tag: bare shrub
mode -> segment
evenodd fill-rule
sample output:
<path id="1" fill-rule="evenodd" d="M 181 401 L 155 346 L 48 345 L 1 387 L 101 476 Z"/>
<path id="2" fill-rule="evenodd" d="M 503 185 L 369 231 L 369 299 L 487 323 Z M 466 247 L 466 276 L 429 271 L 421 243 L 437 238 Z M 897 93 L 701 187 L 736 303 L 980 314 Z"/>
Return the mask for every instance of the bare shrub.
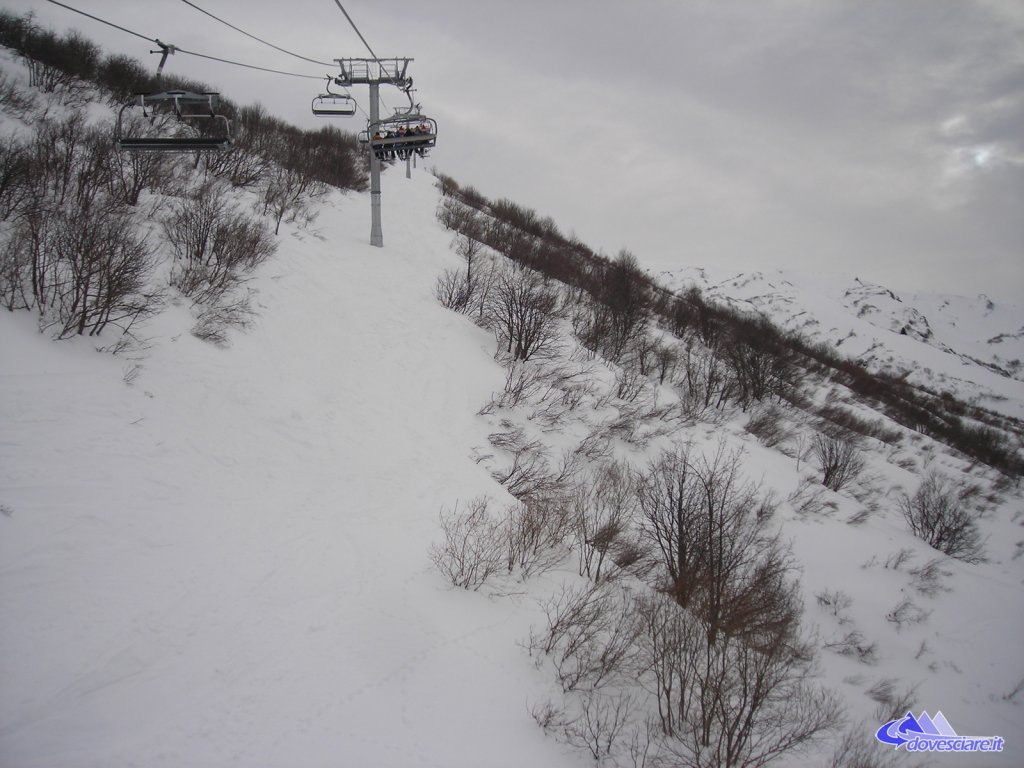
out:
<path id="1" fill-rule="evenodd" d="M 868 642 L 860 630 L 851 630 L 840 637 L 825 643 L 823 647 L 838 654 L 854 658 L 864 664 L 873 665 L 878 662 L 878 644 L 874 642 Z"/>
<path id="2" fill-rule="evenodd" d="M 813 449 L 822 473 L 822 484 L 834 491 L 840 491 L 859 476 L 866 466 L 866 462 L 863 456 L 852 440 L 819 434 L 813 439 Z"/>
<path id="3" fill-rule="evenodd" d="M 628 547 L 633 543 L 626 540 L 627 531 L 636 514 L 637 504 L 633 477 L 627 465 L 616 463 L 608 463 L 601 466 L 577 488 L 573 500 L 573 535 L 579 555 L 579 572 L 597 581 L 601 581 L 607 560 L 615 561 L 614 554 L 624 546 Z M 619 561 L 634 565 L 642 554 L 634 551 L 630 554 L 622 551 Z"/>
<path id="4" fill-rule="evenodd" d="M 902 691 L 897 688 L 898 679 L 892 678 L 884 678 L 877 681 L 867 692 L 867 696 L 878 703 L 875 714 L 876 722 L 885 722 L 900 717 L 913 708 L 916 703 L 916 695 L 917 685 Z"/>
<path id="5" fill-rule="evenodd" d="M 788 436 L 782 412 L 778 407 L 768 406 L 753 411 L 745 428 L 747 432 L 757 437 L 760 442 L 768 447 L 773 447 L 784 441 Z"/>
<path id="6" fill-rule="evenodd" d="M 965 500 L 962 486 L 958 488 L 951 480 L 932 470 L 925 478 L 914 496 L 903 495 L 899 503 L 903 515 L 914 534 L 939 551 L 949 556 L 970 563 L 982 562 L 985 558 L 983 545 L 977 525 L 977 515 L 969 509 Z"/>
<path id="7" fill-rule="evenodd" d="M 723 444 L 710 458 L 698 454 L 689 443 L 664 454 L 636 479 L 641 515 L 641 532 L 662 561 L 665 584 L 661 585 L 682 606 L 695 612 L 706 621 L 712 640 L 722 633 L 767 641 L 769 637 L 786 635 L 798 619 L 799 609 L 792 573 L 794 569 L 790 552 L 766 531 L 765 507 L 758 488 L 741 477 L 741 454 L 726 452 Z"/>
<path id="8" fill-rule="evenodd" d="M 613 362 L 618 362 L 628 347 L 647 334 L 651 300 L 650 283 L 646 278 L 635 256 L 624 249 L 618 255 L 614 262 L 603 264 L 598 273 L 589 335 L 591 347 Z"/>
<path id="9" fill-rule="evenodd" d="M 842 615 L 853 605 L 853 600 L 850 595 L 841 590 L 830 590 L 826 589 L 816 595 L 817 604 L 826 609 L 835 617 L 840 619 L 843 624 Z"/>
<path id="10" fill-rule="evenodd" d="M 900 571 L 903 566 L 910 562 L 914 557 L 914 553 L 912 549 L 908 548 L 901 548 L 900 550 L 887 556 L 884 565 L 884 569 Z"/>
<path id="11" fill-rule="evenodd" d="M 681 393 L 681 398 L 687 405 L 690 416 L 693 420 L 701 419 L 710 409 L 723 407 L 733 393 L 736 385 L 731 371 L 723 356 L 692 338 L 684 349 L 676 380 Z"/>
<path id="12" fill-rule="evenodd" d="M 147 240 L 137 234 L 134 222 L 128 213 L 116 206 L 103 204 L 86 208 L 73 206 L 49 219 L 47 287 L 39 306 L 45 309 L 46 324 L 57 327 L 57 338 L 86 334 L 99 335 L 110 323 L 127 333 L 136 321 L 151 314 L 156 309 L 155 296 L 146 293 L 146 284 L 153 268 L 153 251 Z"/>
<path id="13" fill-rule="evenodd" d="M 0 108 L 20 119 L 24 119 L 29 115 L 35 104 L 35 100 L 32 94 L 26 91 L 13 82 L 6 73 L 0 73 Z"/>
<path id="14" fill-rule="evenodd" d="M 557 421 L 557 414 L 578 408 L 586 397 L 593 393 L 593 384 L 587 381 L 588 372 L 586 368 L 573 368 L 552 361 L 532 360 L 528 362 L 516 361 L 508 365 L 502 393 L 491 396 L 494 407 L 513 408 L 527 401 L 539 405 L 548 404 Z"/>
<path id="15" fill-rule="evenodd" d="M 624 359 L 622 364 L 615 372 L 615 396 L 624 402 L 631 403 L 636 401 L 649 387 L 649 380 L 635 360 Z"/>
<path id="16" fill-rule="evenodd" d="M 120 152 L 112 154 L 111 163 L 110 189 L 113 196 L 128 206 L 137 206 L 142 192 L 147 189 L 159 189 L 165 186 L 173 176 L 173 167 L 166 154 L 158 152 Z"/>
<path id="17" fill-rule="evenodd" d="M 538 406 L 527 417 L 532 421 L 537 421 L 549 429 L 557 427 L 567 415 L 577 410 L 591 397 L 595 394 L 596 386 L 593 380 L 589 378 L 588 368 L 570 367 L 563 365 L 552 365 L 542 367 L 540 374 L 542 384 L 530 399 Z"/>
<path id="18" fill-rule="evenodd" d="M 250 326 L 255 313 L 252 307 L 252 291 L 246 291 L 242 293 L 222 294 L 212 304 L 206 305 L 196 304 L 199 311 L 191 332 L 195 337 L 221 347 L 226 346 L 228 339 L 227 334 L 230 329 L 244 329 Z"/>
<path id="19" fill-rule="evenodd" d="M 489 438 L 494 446 L 508 451 L 512 457 L 512 463 L 507 468 L 492 471 L 492 477 L 506 488 L 515 498 L 539 497 L 555 495 L 558 489 L 554 474 L 549 462 L 547 450 L 540 441 L 528 439 L 520 429 L 516 428 L 504 433 L 494 433 Z"/>
<path id="20" fill-rule="evenodd" d="M 897 430 L 887 427 L 882 419 L 872 420 L 860 417 L 852 411 L 838 406 L 827 405 L 818 409 L 818 414 L 829 423 L 831 427 L 829 431 L 836 433 L 836 436 L 840 436 L 844 430 L 848 433 L 853 433 L 872 438 L 891 444 L 898 443 L 902 434 Z"/>
<path id="21" fill-rule="evenodd" d="M 620 678 L 630 668 L 639 627 L 627 593 L 607 584 L 593 584 L 585 587 L 562 587 L 561 591 L 540 603 L 547 619 L 547 627 L 540 633 L 531 630 L 529 645 L 531 654 L 540 653 L 551 657 L 560 683 L 565 691 L 580 689 L 595 690 Z"/>
<path id="22" fill-rule="evenodd" d="M 833 500 L 826 498 L 827 492 L 810 477 L 802 477 L 797 487 L 787 499 L 797 513 L 804 515 L 831 514 L 839 507 Z"/>
<path id="23" fill-rule="evenodd" d="M 680 352 L 679 345 L 674 343 L 669 343 L 661 342 L 656 344 L 654 349 L 655 363 L 655 370 L 659 384 L 664 384 L 668 381 L 671 381 L 679 366 L 681 357 Z"/>
<path id="24" fill-rule="evenodd" d="M 633 698 L 629 693 L 621 692 L 610 694 L 594 691 L 587 691 L 581 696 L 580 715 L 565 725 L 563 729 L 567 742 L 575 747 L 585 749 L 595 761 L 600 762 L 613 757 L 626 746 L 621 743 L 624 736 L 624 730 L 630 721 L 633 704 Z"/>
<path id="25" fill-rule="evenodd" d="M 316 178 L 311 169 L 300 160 L 286 159 L 283 163 L 272 166 L 269 172 L 264 174 L 264 184 L 262 192 L 263 214 L 270 216 L 275 225 L 274 234 L 278 235 L 281 222 L 299 222 L 302 226 L 312 222 L 316 216 L 312 206 L 313 202 L 327 193 L 328 185 Z"/>
<path id="26" fill-rule="evenodd" d="M 886 615 L 886 619 L 896 626 L 897 632 L 908 626 L 913 626 L 925 623 L 930 616 L 931 611 L 926 611 L 918 606 L 909 597 L 902 600 L 890 611 Z"/>
<path id="27" fill-rule="evenodd" d="M 642 630 L 638 640 L 641 668 L 649 671 L 643 680 L 655 698 L 662 732 L 661 750 L 683 765 L 707 768 L 722 766 L 762 766 L 785 753 L 798 753 L 810 747 L 840 721 L 840 708 L 836 696 L 813 684 L 808 654 L 792 634 L 758 650 L 740 639 L 723 634 L 712 640 L 707 624 L 661 595 L 640 596 L 636 604 Z"/>
<path id="28" fill-rule="evenodd" d="M 801 431 L 794 436 L 793 441 L 792 454 L 796 461 L 796 471 L 799 472 L 801 462 L 806 461 L 813 451 L 812 441 L 807 432 Z"/>
<path id="29" fill-rule="evenodd" d="M 0 245 L 0 306 L 10 311 L 25 309 L 30 309 L 32 305 L 30 276 L 32 267 L 30 256 L 24 247 L 25 243 L 17 233 L 7 237 Z"/>
<path id="30" fill-rule="evenodd" d="M 439 221 L 446 229 L 461 232 L 474 225 L 478 212 L 452 196 L 444 196 L 439 204 L 436 214 Z"/>
<path id="31" fill-rule="evenodd" d="M 442 574 L 455 586 L 476 591 L 492 576 L 498 573 L 503 565 L 505 550 L 503 538 L 500 531 L 500 523 L 491 516 L 488 509 L 489 501 L 488 497 L 477 497 L 460 511 L 457 504 L 451 511 L 442 511 L 439 516 L 444 537 L 443 541 L 432 545 L 429 552 L 430 559 Z"/>
<path id="32" fill-rule="evenodd" d="M 909 573 L 913 576 L 912 587 L 925 597 L 936 597 L 939 593 L 951 591 L 943 583 L 943 579 L 951 576 L 952 572 L 943 568 L 943 558 L 934 558 L 918 568 L 911 569 Z"/>
<path id="33" fill-rule="evenodd" d="M 878 726 L 875 721 L 864 721 L 849 728 L 843 735 L 832 754 L 828 768 L 894 768 L 900 755 L 878 749 L 878 744 L 866 739 L 865 735 Z"/>
<path id="34" fill-rule="evenodd" d="M 235 209 L 222 185 L 209 183 L 203 185 L 187 197 L 175 203 L 170 214 L 161 222 L 164 234 L 173 252 L 175 262 L 170 284 L 198 303 L 214 303 L 221 297 L 240 286 L 248 273 L 276 252 L 276 246 L 261 222 Z"/>
<path id="35" fill-rule="evenodd" d="M 509 508 L 502 533 L 505 541 L 507 561 L 509 573 L 518 568 L 523 579 L 551 569 L 566 557 L 565 542 L 569 536 L 572 526 L 571 510 L 561 499 L 554 497 L 532 497 Z"/>
<path id="36" fill-rule="evenodd" d="M 612 454 L 611 441 L 600 426 L 590 432 L 575 449 L 575 454 L 584 460 L 592 462 L 608 461 Z"/>
<path id="37" fill-rule="evenodd" d="M 547 733 L 561 733 L 563 728 L 571 722 L 564 709 L 548 699 L 547 701 L 533 705 L 530 709 L 531 715 L 536 723 Z"/>
<path id="38" fill-rule="evenodd" d="M 32 173 L 32 157 L 28 144 L 12 134 L 0 142 L 0 220 L 6 221 L 22 211 L 30 198 L 30 177 Z"/>
<path id="39" fill-rule="evenodd" d="M 461 233 L 454 238 L 455 250 L 466 262 L 465 270 L 446 269 L 437 280 L 435 292 L 440 303 L 447 308 L 472 316 L 479 324 L 486 325 L 488 320 L 485 311 L 496 273 L 494 265 L 485 255 L 483 243 L 470 234 Z"/>
<path id="40" fill-rule="evenodd" d="M 435 287 L 435 295 L 440 304 L 448 309 L 462 313 L 468 313 L 472 296 L 471 287 L 461 271 L 453 269 L 446 269 L 437 279 Z"/>

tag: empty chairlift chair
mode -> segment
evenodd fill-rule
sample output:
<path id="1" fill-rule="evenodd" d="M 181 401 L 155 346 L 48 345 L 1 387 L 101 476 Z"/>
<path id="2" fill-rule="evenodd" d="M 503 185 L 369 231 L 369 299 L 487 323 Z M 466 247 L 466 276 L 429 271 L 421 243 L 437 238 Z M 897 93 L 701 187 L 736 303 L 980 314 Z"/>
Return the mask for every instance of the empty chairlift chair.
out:
<path id="1" fill-rule="evenodd" d="M 118 115 L 116 130 L 116 144 L 119 149 L 127 151 L 160 151 L 167 152 L 218 151 L 230 149 L 232 142 L 229 120 L 222 114 L 218 113 L 219 93 L 201 93 L 176 90 L 154 93 L 138 94 L 133 101 L 123 106 Z M 141 107 L 143 117 L 149 118 L 149 126 L 154 126 L 157 115 L 173 113 L 180 121 L 189 123 L 189 130 L 194 131 L 192 135 L 129 135 L 130 131 L 124 120 L 126 109 Z M 199 130 L 200 126 L 212 129 L 208 132 Z"/>
<path id="2" fill-rule="evenodd" d="M 313 98 L 311 106 L 313 114 L 317 116 L 340 117 L 348 117 L 355 115 L 357 104 L 352 96 L 345 94 L 337 94 L 330 90 L 330 78 L 328 78 L 326 92 Z"/>

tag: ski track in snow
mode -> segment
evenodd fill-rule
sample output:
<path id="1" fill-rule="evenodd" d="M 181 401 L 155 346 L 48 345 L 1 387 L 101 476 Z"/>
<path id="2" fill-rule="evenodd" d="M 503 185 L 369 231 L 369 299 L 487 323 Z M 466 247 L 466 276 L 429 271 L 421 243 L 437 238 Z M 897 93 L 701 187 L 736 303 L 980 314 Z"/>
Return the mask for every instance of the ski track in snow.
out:
<path id="1" fill-rule="evenodd" d="M 435 302 L 432 285 L 440 270 L 455 263 L 446 234 L 433 223 L 434 179 L 422 171 L 408 181 L 396 171 L 385 177 L 385 249 L 367 246 L 367 197 L 333 195 L 316 233 L 283 231 L 279 254 L 262 269 L 256 327 L 232 336 L 230 349 L 217 350 L 189 336 L 187 310 L 175 306 L 151 323 L 142 374 L 131 387 L 122 382 L 123 360 L 91 351 L 87 339 L 58 345 L 32 332 L 29 314 L 4 317 L 5 372 L 0 377 L 2 499 L 12 511 L 0 536 L 0 764 L 23 766 L 328 766 L 583 765 L 534 726 L 526 704 L 547 694 L 549 683 L 515 643 L 529 632 L 530 608 L 447 589 L 426 558 L 441 507 L 495 488 L 487 473 L 468 459 L 472 446 L 486 442 L 486 427 L 473 415 L 503 378 L 482 350 L 490 340 Z"/>

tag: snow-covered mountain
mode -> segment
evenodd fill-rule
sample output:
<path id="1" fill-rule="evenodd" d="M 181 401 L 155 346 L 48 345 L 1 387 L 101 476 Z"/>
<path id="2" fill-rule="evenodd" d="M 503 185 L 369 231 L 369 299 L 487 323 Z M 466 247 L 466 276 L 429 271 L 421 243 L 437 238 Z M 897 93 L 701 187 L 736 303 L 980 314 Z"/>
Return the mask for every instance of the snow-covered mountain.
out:
<path id="1" fill-rule="evenodd" d="M 762 314 L 780 327 L 801 334 L 811 342 L 825 343 L 874 370 L 909 375 L 910 380 L 937 392 L 946 392 L 972 403 L 1022 420 L 1021 393 L 1024 380 L 1024 304 L 995 303 L 983 295 L 974 298 L 930 293 L 900 293 L 861 279 L 783 271 L 727 274 L 704 268 L 686 268 L 655 276 L 678 293 L 696 287 L 708 297 L 739 310 Z"/>
<path id="2" fill-rule="evenodd" d="M 0 765 L 22 768 L 93 766 L 440 766 L 593 766 L 590 754 L 542 731 L 530 714 L 565 695 L 546 660 L 523 649 L 532 628 L 544 626 L 543 600 L 582 580 L 571 548 L 541 576 L 511 574 L 475 591 L 452 588 L 430 561 L 430 545 L 442 537 L 439 514 L 486 494 L 501 505 L 514 501 L 500 482 L 512 434 L 554 457 L 604 433 L 617 457 L 640 468 L 674 442 L 739 451 L 744 476 L 762 484 L 777 508 L 771 520 L 799 563 L 804 623 L 819 655 L 820 681 L 842 700 L 847 720 L 830 739 L 773 765 L 854 765 L 831 760 L 842 731 L 879 766 L 894 753 L 875 739 L 880 710 L 899 702 L 942 716 L 958 734 L 1003 736 L 1002 754 L 937 757 L 934 764 L 1019 766 L 1024 750 L 1024 588 L 1024 499 L 1016 482 L 923 436 L 886 421 L 887 438 L 864 437 L 865 471 L 842 493 L 825 489 L 805 449 L 815 421 L 800 410 L 783 411 L 784 438 L 770 446 L 749 432 L 751 413 L 733 408 L 675 420 L 652 406 L 632 432 L 619 428 L 630 407 L 615 396 L 616 366 L 581 356 L 568 340 L 561 352 L 582 406 L 562 417 L 542 391 L 511 404 L 493 335 L 437 303 L 437 276 L 464 263 L 436 216 L 441 197 L 433 176 L 398 167 L 384 174 L 384 249 L 369 247 L 369 195 L 335 191 L 318 203 L 319 218 L 306 228 L 283 223 L 277 253 L 253 273 L 256 317 L 221 348 L 195 337 L 189 303 L 177 295 L 138 331 L 144 343 L 111 355 L 106 337 L 52 341 L 28 311 L 0 315 Z M 882 288 L 820 276 L 758 275 L 723 281 L 690 269 L 674 275 L 676 289 L 697 285 L 710 297 L 758 312 L 874 365 L 893 367 L 1008 415 L 1024 416 L 1019 309 L 959 298 L 898 297 Z M 909 531 L 896 502 L 933 468 L 975 485 L 987 561 L 973 564 L 942 557 Z M 836 385 L 822 385 L 813 398 L 883 420 Z M 628 750 L 601 757 L 605 765 L 634 765 Z M 670 387 L 651 387 L 659 404 L 674 403 Z M 239 205 L 252 206 L 252 193 L 240 192 Z"/>

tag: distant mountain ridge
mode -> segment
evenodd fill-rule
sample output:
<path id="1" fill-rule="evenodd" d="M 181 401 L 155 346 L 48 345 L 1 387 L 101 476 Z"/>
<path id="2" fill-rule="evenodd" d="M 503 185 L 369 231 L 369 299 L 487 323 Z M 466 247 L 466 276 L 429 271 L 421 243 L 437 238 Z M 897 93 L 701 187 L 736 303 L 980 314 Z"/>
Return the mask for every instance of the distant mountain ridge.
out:
<path id="1" fill-rule="evenodd" d="M 787 331 L 799 333 L 810 342 L 828 344 L 872 370 L 907 376 L 911 381 L 1016 418 L 1024 418 L 1024 305 L 994 302 L 983 295 L 974 298 L 931 293 L 903 293 L 857 278 L 786 271 L 767 271 L 727 275 L 710 269 L 692 267 L 651 275 L 679 295 L 696 287 L 706 299 L 721 303 L 739 311 L 760 314 Z"/>

